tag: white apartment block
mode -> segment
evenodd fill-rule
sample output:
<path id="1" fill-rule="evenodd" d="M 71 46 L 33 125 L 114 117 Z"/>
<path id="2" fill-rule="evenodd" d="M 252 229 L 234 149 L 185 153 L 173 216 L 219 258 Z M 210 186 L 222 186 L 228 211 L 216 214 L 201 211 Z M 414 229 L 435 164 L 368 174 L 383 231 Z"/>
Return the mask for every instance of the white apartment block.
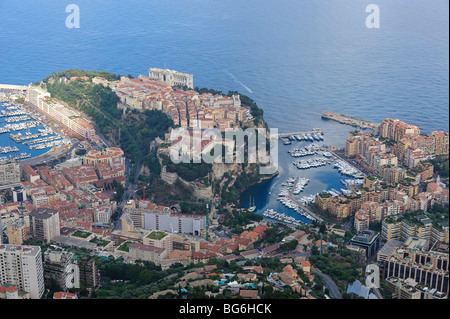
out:
<path id="1" fill-rule="evenodd" d="M 200 236 L 202 231 L 206 228 L 206 217 L 203 215 L 188 215 L 176 213 L 170 210 L 158 210 L 135 208 L 125 208 L 124 210 L 125 214 L 122 215 L 122 223 L 125 223 L 125 215 L 127 217 L 134 227 L 149 230 L 163 231 L 170 233 L 188 233 L 196 236 Z"/>
<path id="2" fill-rule="evenodd" d="M 43 265 L 41 253 L 41 248 L 38 246 L 27 246 L 3 244 L 0 247 L 0 285 L 9 284 L 13 285 L 19 289 L 29 293 L 31 299 L 40 299 L 45 291 L 44 280 Z"/>
<path id="3" fill-rule="evenodd" d="M 52 96 L 51 95 L 51 94 L 45 90 L 40 87 L 34 86 L 29 86 L 29 88 L 27 91 L 27 100 L 31 102 L 33 105 L 38 106 L 39 101 L 44 98 Z"/>
<path id="4" fill-rule="evenodd" d="M 82 138 L 93 138 L 95 135 L 95 128 L 90 122 L 82 117 L 80 113 L 68 108 L 52 99 L 50 93 L 39 87 L 30 86 L 27 97 L 28 101 L 34 105 L 38 109 L 69 129 L 78 135 Z"/>

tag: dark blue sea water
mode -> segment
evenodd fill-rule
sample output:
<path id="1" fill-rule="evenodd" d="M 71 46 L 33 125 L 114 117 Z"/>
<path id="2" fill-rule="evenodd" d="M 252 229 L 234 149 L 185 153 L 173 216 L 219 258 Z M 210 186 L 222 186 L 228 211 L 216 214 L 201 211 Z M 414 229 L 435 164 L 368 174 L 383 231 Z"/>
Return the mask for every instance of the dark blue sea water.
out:
<path id="1" fill-rule="evenodd" d="M 40 80 L 52 72 L 72 68 L 92 70 L 104 70 L 125 75 L 147 74 L 148 67 L 164 67 L 194 74 L 194 85 L 222 90 L 237 90 L 252 97 L 262 109 L 269 126 L 278 128 L 280 132 L 307 130 L 317 127 L 324 131 L 327 144 L 343 145 L 347 132 L 352 128 L 319 118 L 322 112 L 328 110 L 379 122 L 387 117 L 399 118 L 406 122 L 418 125 L 426 134 L 435 129 L 448 131 L 449 117 L 448 101 L 449 93 L 449 4 L 447 0 L 413 0 L 407 1 L 367 0 L 282 0 L 278 1 L 244 0 L 193 0 L 153 1 L 86 0 L 66 1 L 46 0 L 0 1 L 0 83 L 26 84 Z M 267 191 L 281 183 L 294 167 L 285 163 L 280 176 L 266 185 L 266 189 L 258 189 L 259 208 L 268 207 Z M 380 29 L 368 29 L 365 24 L 366 16 L 365 7 L 373 2 L 380 7 Z M 66 5 L 76 3 L 80 9 L 80 29 L 66 29 Z M 333 171 L 318 170 L 315 178 L 316 190 L 337 182 Z"/>

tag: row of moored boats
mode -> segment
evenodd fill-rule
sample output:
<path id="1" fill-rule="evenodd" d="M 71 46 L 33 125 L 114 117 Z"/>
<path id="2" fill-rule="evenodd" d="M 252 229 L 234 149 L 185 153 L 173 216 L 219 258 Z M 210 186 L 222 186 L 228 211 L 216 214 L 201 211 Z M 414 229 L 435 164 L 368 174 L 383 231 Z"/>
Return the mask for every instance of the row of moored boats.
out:
<path id="1" fill-rule="evenodd" d="M 267 209 L 263 214 L 265 217 L 273 219 L 286 223 L 291 224 L 295 226 L 299 226 L 302 225 L 302 222 L 298 220 L 291 216 L 289 216 L 284 213 L 279 213 L 272 209 Z"/>

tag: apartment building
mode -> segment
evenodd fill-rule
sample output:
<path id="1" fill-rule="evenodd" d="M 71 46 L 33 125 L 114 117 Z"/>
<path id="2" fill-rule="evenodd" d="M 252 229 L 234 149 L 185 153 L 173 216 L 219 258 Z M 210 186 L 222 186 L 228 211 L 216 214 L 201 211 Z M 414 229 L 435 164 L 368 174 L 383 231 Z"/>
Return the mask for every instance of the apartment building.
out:
<path id="1" fill-rule="evenodd" d="M 447 253 L 440 253 L 432 251 L 429 252 L 417 249 L 406 249 L 401 247 L 394 250 L 384 263 L 384 279 L 391 277 L 402 279 L 406 279 L 410 278 L 416 282 L 421 284 L 431 289 L 434 289 L 447 295 L 448 297 L 449 283 L 448 263 L 449 257 Z"/>
<path id="2" fill-rule="evenodd" d="M 24 240 L 26 239 L 27 234 L 27 230 L 25 224 L 18 221 L 17 222 L 13 222 L 7 229 L 8 243 L 11 244 L 18 245 L 22 245 Z M 1 220 L 0 222 L 0 229 L 1 227 Z"/>
<path id="3" fill-rule="evenodd" d="M 390 277 L 385 279 L 384 283 L 385 282 L 389 290 L 391 290 L 393 299 L 445 299 L 445 294 L 434 289 L 429 289 L 429 288 L 419 284 L 411 278 L 404 279 L 400 279 L 395 277 Z"/>
<path id="4" fill-rule="evenodd" d="M 144 260 L 153 262 L 157 265 L 161 265 L 161 261 L 165 258 L 167 253 L 164 248 L 155 247 L 150 245 L 146 245 L 138 243 L 134 243 L 129 246 L 129 256 L 131 260 Z"/>
<path id="5" fill-rule="evenodd" d="M 172 233 L 187 233 L 199 236 L 201 235 L 202 231 L 206 229 L 206 216 L 202 215 L 190 215 L 177 213 L 171 210 L 169 207 L 159 206 L 153 203 L 146 201 L 131 202 L 131 204 L 124 207 L 124 211 L 132 222 L 134 227 L 139 228 L 143 228 L 147 230 L 151 230 L 162 231 Z M 127 223 L 127 217 L 124 217 L 120 220 L 124 223 Z"/>
<path id="6" fill-rule="evenodd" d="M 75 136 L 81 139 L 91 139 L 95 137 L 95 129 L 92 123 L 86 119 L 82 117 L 81 113 L 80 113 L 68 108 L 55 100 L 52 99 L 50 93 L 40 87 L 33 86 L 29 86 L 27 96 L 27 100 L 38 110 L 56 121 L 67 128 Z"/>
<path id="7" fill-rule="evenodd" d="M 60 235 L 59 212 L 55 210 L 47 208 L 37 208 L 30 213 L 30 224 L 31 232 L 33 240 L 38 240 L 44 242 L 49 243 L 53 237 Z"/>
<path id="8" fill-rule="evenodd" d="M 395 141 L 399 141 L 402 138 L 407 135 L 420 135 L 420 130 L 417 126 L 409 124 L 403 122 L 398 119 L 393 119 L 387 118 L 382 121 L 380 125 L 379 132 L 381 137 L 385 137 Z"/>
<path id="9" fill-rule="evenodd" d="M 19 162 L 17 161 L 10 161 L 12 162 L 0 163 L 0 185 L 5 185 L 17 183 L 20 183 L 20 171 Z"/>
<path id="10" fill-rule="evenodd" d="M 98 267 L 95 261 L 92 257 L 85 257 L 87 256 L 77 259 L 77 266 L 78 264 L 80 282 L 86 287 L 90 288 L 94 288 L 98 287 L 100 279 L 100 275 Z"/>
<path id="11" fill-rule="evenodd" d="M 429 136 L 434 139 L 434 155 L 444 155 L 449 154 L 449 133 L 444 132 L 440 131 L 432 131 Z"/>
<path id="12" fill-rule="evenodd" d="M 44 281 L 47 286 L 51 286 L 52 282 L 56 282 L 60 289 L 64 291 L 73 288 L 80 288 L 79 270 L 78 266 L 74 260 L 74 253 L 62 250 L 54 250 L 47 250 L 44 254 Z"/>
<path id="13" fill-rule="evenodd" d="M 0 247 L 0 285 L 13 285 L 19 289 L 29 293 L 31 299 L 40 299 L 45 291 L 44 280 L 43 265 L 41 253 L 41 248 L 38 246 L 27 246 L 6 244 L 2 244 Z"/>

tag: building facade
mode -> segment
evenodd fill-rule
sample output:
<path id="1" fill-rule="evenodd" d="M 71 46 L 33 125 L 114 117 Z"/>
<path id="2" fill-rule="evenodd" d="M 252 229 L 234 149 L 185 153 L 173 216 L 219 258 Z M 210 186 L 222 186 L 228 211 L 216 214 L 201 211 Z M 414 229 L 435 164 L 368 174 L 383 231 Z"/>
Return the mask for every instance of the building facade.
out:
<path id="1" fill-rule="evenodd" d="M 20 183 L 20 169 L 19 164 L 16 160 L 11 162 L 3 163 L 0 164 L 0 185 L 5 185 L 17 183 Z"/>
<path id="2" fill-rule="evenodd" d="M 59 250 L 54 250 L 50 251 L 46 251 L 44 255 L 44 276 L 45 284 L 49 287 L 51 287 L 53 280 L 61 290 L 66 291 L 72 288 L 80 288 L 79 280 L 80 282 L 78 265 L 77 265 L 73 258 L 74 254 L 70 252 Z"/>
<path id="3" fill-rule="evenodd" d="M 194 89 L 193 82 L 193 74 L 182 73 L 174 70 L 154 68 L 149 68 L 149 79 L 160 81 L 168 84 L 171 86 L 186 86 L 191 89 Z"/>
<path id="4" fill-rule="evenodd" d="M 417 249 L 413 249 L 397 248 L 387 259 L 384 263 L 384 279 L 392 277 L 402 279 L 406 279 L 410 278 L 416 282 L 429 288 L 434 289 L 447 295 L 448 296 L 449 281 L 448 264 L 449 257 L 448 254 L 435 252 L 428 252 Z"/>
<path id="5" fill-rule="evenodd" d="M 79 113 L 59 103 L 51 98 L 51 94 L 39 87 L 30 86 L 28 90 L 27 100 L 38 110 L 49 116 L 60 124 L 64 125 L 75 136 L 82 139 L 91 139 L 95 137 L 95 129 L 92 123 L 86 119 Z"/>
<path id="6" fill-rule="evenodd" d="M 367 254 L 365 254 L 367 258 L 371 258 L 377 252 L 380 247 L 380 238 L 379 233 L 369 230 L 362 230 L 351 239 L 349 244 L 353 246 L 356 246 L 364 249 L 366 253 Z"/>
<path id="7" fill-rule="evenodd" d="M 13 285 L 19 289 L 29 293 L 31 299 L 40 299 L 45 291 L 44 280 L 43 265 L 41 253 L 41 248 L 38 246 L 24 246 L 18 245 L 2 244 L 0 247 L 0 285 L 10 284 Z"/>
<path id="8" fill-rule="evenodd" d="M 55 210 L 47 208 L 37 208 L 30 213 L 30 225 L 32 237 L 34 240 L 38 240 L 44 242 L 49 243 L 53 237 L 60 235 L 59 212 Z"/>

